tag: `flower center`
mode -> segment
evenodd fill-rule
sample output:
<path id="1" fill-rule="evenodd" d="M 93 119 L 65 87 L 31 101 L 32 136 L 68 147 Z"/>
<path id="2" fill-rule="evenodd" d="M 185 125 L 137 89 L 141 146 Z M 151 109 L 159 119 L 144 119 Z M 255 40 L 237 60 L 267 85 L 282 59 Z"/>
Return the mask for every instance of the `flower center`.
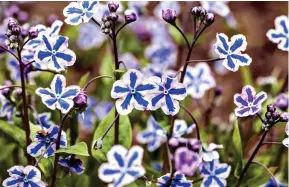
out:
<path id="1" fill-rule="evenodd" d="M 46 143 L 50 143 L 50 138 L 47 137 L 45 141 Z"/>
<path id="2" fill-rule="evenodd" d="M 135 89 L 132 89 L 131 92 L 131 94 L 135 94 L 136 93 Z"/>
<path id="3" fill-rule="evenodd" d="M 252 107 L 254 105 L 252 103 L 248 103 L 248 107 Z"/>
<path id="4" fill-rule="evenodd" d="M 52 54 L 55 55 L 56 55 L 56 51 L 54 50 L 52 50 Z"/>
<path id="5" fill-rule="evenodd" d="M 164 94 L 167 95 L 168 93 L 168 91 L 166 90 L 164 90 Z"/>
<path id="6" fill-rule="evenodd" d="M 26 178 L 28 177 L 26 175 L 23 179 L 24 183 L 28 183 L 30 181 Z"/>

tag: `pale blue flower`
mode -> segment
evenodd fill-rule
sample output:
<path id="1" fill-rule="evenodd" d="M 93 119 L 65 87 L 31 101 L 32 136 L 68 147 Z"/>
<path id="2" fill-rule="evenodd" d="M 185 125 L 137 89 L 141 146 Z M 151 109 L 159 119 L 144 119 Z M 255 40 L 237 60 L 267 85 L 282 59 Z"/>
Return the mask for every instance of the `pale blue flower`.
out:
<path id="1" fill-rule="evenodd" d="M 172 179 L 170 187 L 192 187 L 193 185 L 192 186 L 192 181 L 186 179 L 185 175 L 178 172 L 177 171 L 174 175 L 174 178 Z M 171 174 L 169 172 L 168 174 L 161 176 L 163 177 L 158 178 L 157 186 L 160 187 L 166 187 L 170 184 L 167 183 L 169 183 Z"/>
<path id="2" fill-rule="evenodd" d="M 185 120 L 177 119 L 174 121 L 173 136 L 171 137 L 176 137 L 176 138 L 180 137 L 184 135 L 190 134 L 196 126 L 195 125 L 195 124 L 192 125 L 188 127 L 188 126 Z"/>
<path id="3" fill-rule="evenodd" d="M 13 124 L 13 116 L 16 111 L 16 104 L 10 100 L 9 100 L 1 94 L 0 97 L 1 106 L 0 113 L 0 117 L 7 117 L 7 122 L 11 124 Z"/>
<path id="4" fill-rule="evenodd" d="M 40 96 L 42 100 L 43 103 L 49 108 L 53 110 L 57 109 L 61 110 L 62 113 L 66 113 L 72 108 L 74 104 L 73 99 L 76 95 L 77 96 L 80 91 L 80 87 L 76 86 L 70 86 L 66 87 L 66 80 L 64 76 L 62 75 L 55 75 L 50 85 L 50 88 L 39 88 L 36 90 L 36 94 Z"/>
<path id="5" fill-rule="evenodd" d="M 201 155 L 202 159 L 206 162 L 210 162 L 216 159 L 220 159 L 218 158 L 220 157 L 218 152 L 216 151 L 215 150 L 215 149 L 219 149 L 223 148 L 223 145 L 219 145 L 212 143 L 211 143 L 206 147 L 203 146 L 202 149 Z"/>
<path id="6" fill-rule="evenodd" d="M 134 146 L 132 147 L 128 150 L 122 146 L 120 145 L 115 145 L 108 151 L 107 156 L 108 163 L 105 163 L 100 166 L 98 171 L 98 175 L 101 180 L 107 183 L 111 183 L 107 186 L 112 187 L 122 187 L 133 182 L 134 181 L 145 174 L 145 170 L 142 165 L 143 154 L 143 150 L 142 148 L 138 146 Z"/>

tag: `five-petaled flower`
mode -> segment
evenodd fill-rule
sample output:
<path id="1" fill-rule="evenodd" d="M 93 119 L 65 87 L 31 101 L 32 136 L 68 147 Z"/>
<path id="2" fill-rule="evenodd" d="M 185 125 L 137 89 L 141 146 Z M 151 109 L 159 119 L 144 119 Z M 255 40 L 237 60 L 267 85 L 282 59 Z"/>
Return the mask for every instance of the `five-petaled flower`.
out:
<path id="1" fill-rule="evenodd" d="M 21 166 L 15 166 L 11 167 L 8 171 L 10 177 L 4 180 L 2 184 L 5 187 L 15 187 L 19 186 L 24 187 L 44 187 L 46 186 L 44 182 L 42 181 L 41 180 L 41 172 L 36 167 L 28 165 L 28 166 L 25 167 Z"/>
<path id="2" fill-rule="evenodd" d="M 80 87 L 76 86 L 71 86 L 65 87 L 66 85 L 66 80 L 64 76 L 62 75 L 55 75 L 50 85 L 51 88 L 39 88 L 36 90 L 36 94 L 40 96 L 42 98 L 42 102 L 49 108 L 53 110 L 57 109 L 61 110 L 62 113 L 66 113 L 73 107 L 74 103 L 73 104 L 73 99 L 80 91 Z"/>
<path id="3" fill-rule="evenodd" d="M 146 129 L 138 134 L 137 139 L 140 143 L 148 144 L 147 145 L 147 147 L 148 151 L 152 152 L 154 151 L 161 146 L 162 143 L 166 142 L 167 138 L 166 132 L 158 123 L 154 118 L 155 117 L 151 116 L 150 117 L 147 122 L 147 129 Z"/>
<path id="4" fill-rule="evenodd" d="M 283 145 L 289 148 L 289 122 L 287 122 L 285 129 L 285 133 L 286 133 L 288 137 L 286 138 L 282 141 Z"/>
<path id="5" fill-rule="evenodd" d="M 71 66 L 75 63 L 76 59 L 76 55 L 75 54 L 72 50 L 68 49 L 68 38 L 63 36 L 59 36 L 51 37 L 44 35 L 42 37 L 42 43 L 37 49 L 37 50 L 34 55 L 34 58 L 36 62 L 41 64 L 42 63 L 46 65 L 49 69 L 57 71 L 57 72 L 64 71 L 67 66 Z"/>
<path id="6" fill-rule="evenodd" d="M 223 145 L 219 145 L 212 143 L 211 143 L 206 147 L 203 146 L 202 149 L 201 155 L 202 159 L 206 162 L 210 162 L 216 159 L 220 159 L 218 158 L 220 157 L 218 152 L 216 151 L 215 150 L 215 149 L 219 149 L 223 148 Z"/>
<path id="7" fill-rule="evenodd" d="M 59 127 L 57 126 L 52 126 L 47 130 L 41 130 L 37 132 L 34 141 L 36 142 L 32 142 L 27 148 L 27 153 L 32 156 L 35 157 L 39 156 L 45 152 L 44 155 L 45 158 L 47 158 L 53 155 L 56 149 L 56 145 L 57 137 L 59 131 Z M 60 148 L 66 148 L 67 146 L 66 134 L 63 130 L 61 133 L 60 142 Z"/>
<path id="8" fill-rule="evenodd" d="M 184 99 L 187 95 L 186 87 L 183 83 L 179 83 L 177 79 L 163 74 L 162 78 L 156 77 L 157 76 L 151 77 L 152 82 L 153 81 L 157 88 L 152 95 L 150 110 L 155 110 L 159 108 L 162 108 L 163 112 L 167 115 L 176 115 L 178 112 L 180 108 L 179 103 L 179 101 Z"/>
<path id="9" fill-rule="evenodd" d="M 203 97 L 206 91 L 216 86 L 216 83 L 214 77 L 213 77 L 209 66 L 205 63 L 199 63 L 194 67 L 188 67 L 185 76 L 184 83 L 186 84 L 187 88 L 187 93 L 196 99 L 199 99 Z"/>
<path id="10" fill-rule="evenodd" d="M 16 110 L 16 105 L 13 101 L 9 100 L 4 96 L 1 93 L 0 98 L 1 106 L 0 113 L 0 117 L 5 117 L 6 115 L 7 119 L 7 122 L 11 124 L 13 124 L 13 116 Z"/>
<path id="11" fill-rule="evenodd" d="M 145 174 L 145 170 L 142 166 L 143 150 L 142 148 L 138 146 L 134 146 L 128 151 L 127 149 L 120 145 L 114 145 L 109 151 L 107 154 L 107 158 L 108 162 L 103 164 L 99 167 L 98 174 L 100 179 L 105 182 L 110 183 L 108 186 L 111 187 L 121 187 L 131 183 L 137 179 Z"/>
<path id="12" fill-rule="evenodd" d="M 274 43 L 276 43 L 278 44 L 278 48 L 284 51 L 289 51 L 289 24 L 288 17 L 284 15 L 276 18 L 274 22 L 275 26 L 275 29 L 270 29 L 266 34 L 269 39 L 270 40 Z"/>
<path id="13" fill-rule="evenodd" d="M 75 155 L 71 155 L 65 158 L 61 158 L 58 163 L 62 166 L 68 168 L 70 172 L 72 172 L 78 174 L 79 174 L 83 173 L 84 169 L 82 160 L 77 157 L 73 156 Z"/>
<path id="14" fill-rule="evenodd" d="M 245 36 L 240 34 L 232 36 L 230 41 L 229 43 L 228 38 L 225 34 L 221 33 L 217 33 L 216 37 L 217 41 L 215 45 L 215 50 L 217 54 L 218 54 L 220 58 L 224 58 L 223 63 L 224 66 L 229 70 L 234 72 L 238 70 L 240 65 L 241 66 L 247 66 L 251 64 L 252 60 L 250 56 L 246 54 L 242 54 L 242 53 L 246 48 L 247 46 L 247 42 Z"/>
<path id="15" fill-rule="evenodd" d="M 67 6 L 64 8 L 63 13 L 66 18 L 65 21 L 67 24 L 76 25 L 77 25 L 83 22 L 84 23 L 86 23 L 96 14 L 97 10 L 97 1 L 92 0 L 90 1 L 84 1 L 72 2 Z"/>
<path id="16" fill-rule="evenodd" d="M 191 133 L 196 126 L 195 125 L 195 124 L 192 125 L 188 127 L 188 126 L 185 120 L 177 119 L 176 119 L 174 123 L 173 132 L 173 136 L 171 137 L 178 137 L 176 138 L 183 136 L 183 135 Z"/>
<path id="17" fill-rule="evenodd" d="M 113 85 L 113 87 L 111 91 L 111 97 L 115 99 L 117 99 L 116 102 L 116 108 L 119 114 L 123 115 L 127 115 L 131 112 L 134 107 L 138 110 L 145 110 L 148 108 L 149 102 L 147 99 L 148 95 L 156 88 L 153 83 L 144 79 L 142 74 L 138 70 L 130 69 L 123 76 L 121 80 L 117 80 Z"/>
<path id="18" fill-rule="evenodd" d="M 210 162 L 204 162 L 201 167 L 200 172 L 200 176 L 203 177 L 203 181 L 202 182 L 201 187 L 213 187 L 211 186 L 218 187 L 225 187 L 226 185 L 226 177 L 227 179 L 229 175 L 232 168 L 225 163 L 220 165 L 219 160 L 214 160 Z"/>
<path id="19" fill-rule="evenodd" d="M 170 187 L 192 187 L 192 181 L 186 179 L 185 175 L 178 172 L 177 171 L 174 175 L 173 180 L 172 178 Z M 169 173 L 165 175 L 159 178 L 158 177 L 157 186 L 160 187 L 167 187 L 169 184 L 171 174 Z"/>
<path id="20" fill-rule="evenodd" d="M 235 110 L 235 115 L 239 117 L 245 117 L 249 116 L 254 115 L 260 111 L 262 107 L 262 103 L 267 99 L 267 95 L 265 92 L 261 92 L 256 95 L 255 89 L 252 86 L 248 85 L 243 87 L 242 92 L 241 94 L 235 94 L 234 97 L 234 102 L 237 106 L 237 108 Z"/>

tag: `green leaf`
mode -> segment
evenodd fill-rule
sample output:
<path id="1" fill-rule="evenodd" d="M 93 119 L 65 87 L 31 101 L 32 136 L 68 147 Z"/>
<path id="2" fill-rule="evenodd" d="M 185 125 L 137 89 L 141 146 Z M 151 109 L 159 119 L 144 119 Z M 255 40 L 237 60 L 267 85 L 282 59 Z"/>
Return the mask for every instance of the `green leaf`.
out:
<path id="1" fill-rule="evenodd" d="M 111 148 L 114 144 L 114 127 L 112 127 L 103 140 L 102 149 L 98 150 L 93 149 L 94 143 L 95 141 L 101 137 L 113 121 L 114 121 L 115 117 L 115 108 L 113 108 L 104 120 L 102 120 L 96 129 L 94 133 L 94 136 L 91 151 L 93 157 L 100 161 L 106 161 L 106 154 Z M 120 144 L 127 148 L 130 148 L 132 141 L 132 129 L 129 118 L 126 114 L 125 116 L 120 115 L 119 124 L 119 130 L 120 128 L 119 135 L 119 144 Z"/>
<path id="2" fill-rule="evenodd" d="M 266 170 L 261 166 L 259 167 L 262 167 L 262 172 L 258 174 L 252 178 L 248 180 L 247 181 L 244 186 L 248 187 L 255 186 L 259 186 L 264 184 L 268 182 L 271 177 L 271 176 L 267 170 Z M 277 168 L 278 167 L 272 167 L 268 168 L 273 174 Z"/>
<path id="3" fill-rule="evenodd" d="M 0 120 L 0 130 L 2 131 L 13 138 L 15 141 L 19 143 L 21 147 L 25 147 L 26 138 L 25 137 L 25 131 L 17 126 L 16 125 L 12 125 L 5 121 Z"/>
<path id="4" fill-rule="evenodd" d="M 12 151 L 16 148 L 17 145 L 14 143 L 9 143 L 11 144 L 6 144 L 2 146 L 1 145 L 1 150 L 5 150 L 6 151 L 2 151 L 0 155 L 0 161 L 2 161 L 11 156 L 12 155 Z"/>
<path id="5" fill-rule="evenodd" d="M 65 149 L 60 149 L 55 152 L 58 153 L 64 153 L 78 155 L 86 156 L 90 156 L 88 152 L 88 148 L 85 142 L 81 142 L 79 143 L 78 143 Z"/>
<path id="6" fill-rule="evenodd" d="M 243 66 L 239 68 L 241 69 L 240 70 L 242 75 L 242 80 L 244 85 L 253 85 L 253 80 L 251 72 L 248 66 Z"/>
<path id="7" fill-rule="evenodd" d="M 113 76 L 114 64 L 113 58 L 112 55 L 108 54 L 106 54 L 103 59 L 100 67 L 100 72 L 99 70 L 100 75 L 109 75 Z M 109 79 L 104 79 L 101 81 L 107 85 L 111 84 L 111 80 Z"/>
<path id="8" fill-rule="evenodd" d="M 86 74 L 81 77 L 79 83 L 78 81 L 78 86 L 81 88 L 83 88 L 86 84 L 87 83 L 89 78 L 90 72 L 87 72 Z"/>
<path id="9" fill-rule="evenodd" d="M 238 121 L 236 120 L 234 124 L 233 134 L 232 139 L 234 151 L 235 155 L 236 153 L 237 165 L 235 169 L 234 174 L 237 177 L 239 177 L 242 171 L 243 165 L 243 159 L 242 142 L 240 133 L 239 128 Z"/>
<path id="10" fill-rule="evenodd" d="M 48 177 L 51 176 L 52 172 L 53 174 L 53 165 L 54 157 L 50 157 L 48 158 L 43 158 L 38 164 L 39 168 L 40 168 L 44 175 L 44 176 Z"/>

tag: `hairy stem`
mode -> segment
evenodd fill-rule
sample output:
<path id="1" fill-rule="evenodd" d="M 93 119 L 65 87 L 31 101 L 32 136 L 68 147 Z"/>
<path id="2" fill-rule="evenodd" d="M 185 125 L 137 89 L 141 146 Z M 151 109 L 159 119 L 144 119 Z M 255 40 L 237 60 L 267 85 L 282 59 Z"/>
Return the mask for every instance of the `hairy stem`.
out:
<path id="1" fill-rule="evenodd" d="M 29 124 L 28 109 L 27 99 L 26 95 L 25 80 L 25 71 L 24 73 L 25 68 L 23 63 L 22 60 L 21 55 L 21 51 L 22 50 L 18 49 L 17 50 L 19 61 L 20 70 L 21 84 L 22 91 L 23 109 L 23 122 L 25 130 L 26 138 L 26 147 L 28 147 L 31 142 L 30 139 L 30 128 Z M 32 162 L 32 160 L 25 148 L 25 152 L 27 159 L 28 164 L 31 164 Z"/>

